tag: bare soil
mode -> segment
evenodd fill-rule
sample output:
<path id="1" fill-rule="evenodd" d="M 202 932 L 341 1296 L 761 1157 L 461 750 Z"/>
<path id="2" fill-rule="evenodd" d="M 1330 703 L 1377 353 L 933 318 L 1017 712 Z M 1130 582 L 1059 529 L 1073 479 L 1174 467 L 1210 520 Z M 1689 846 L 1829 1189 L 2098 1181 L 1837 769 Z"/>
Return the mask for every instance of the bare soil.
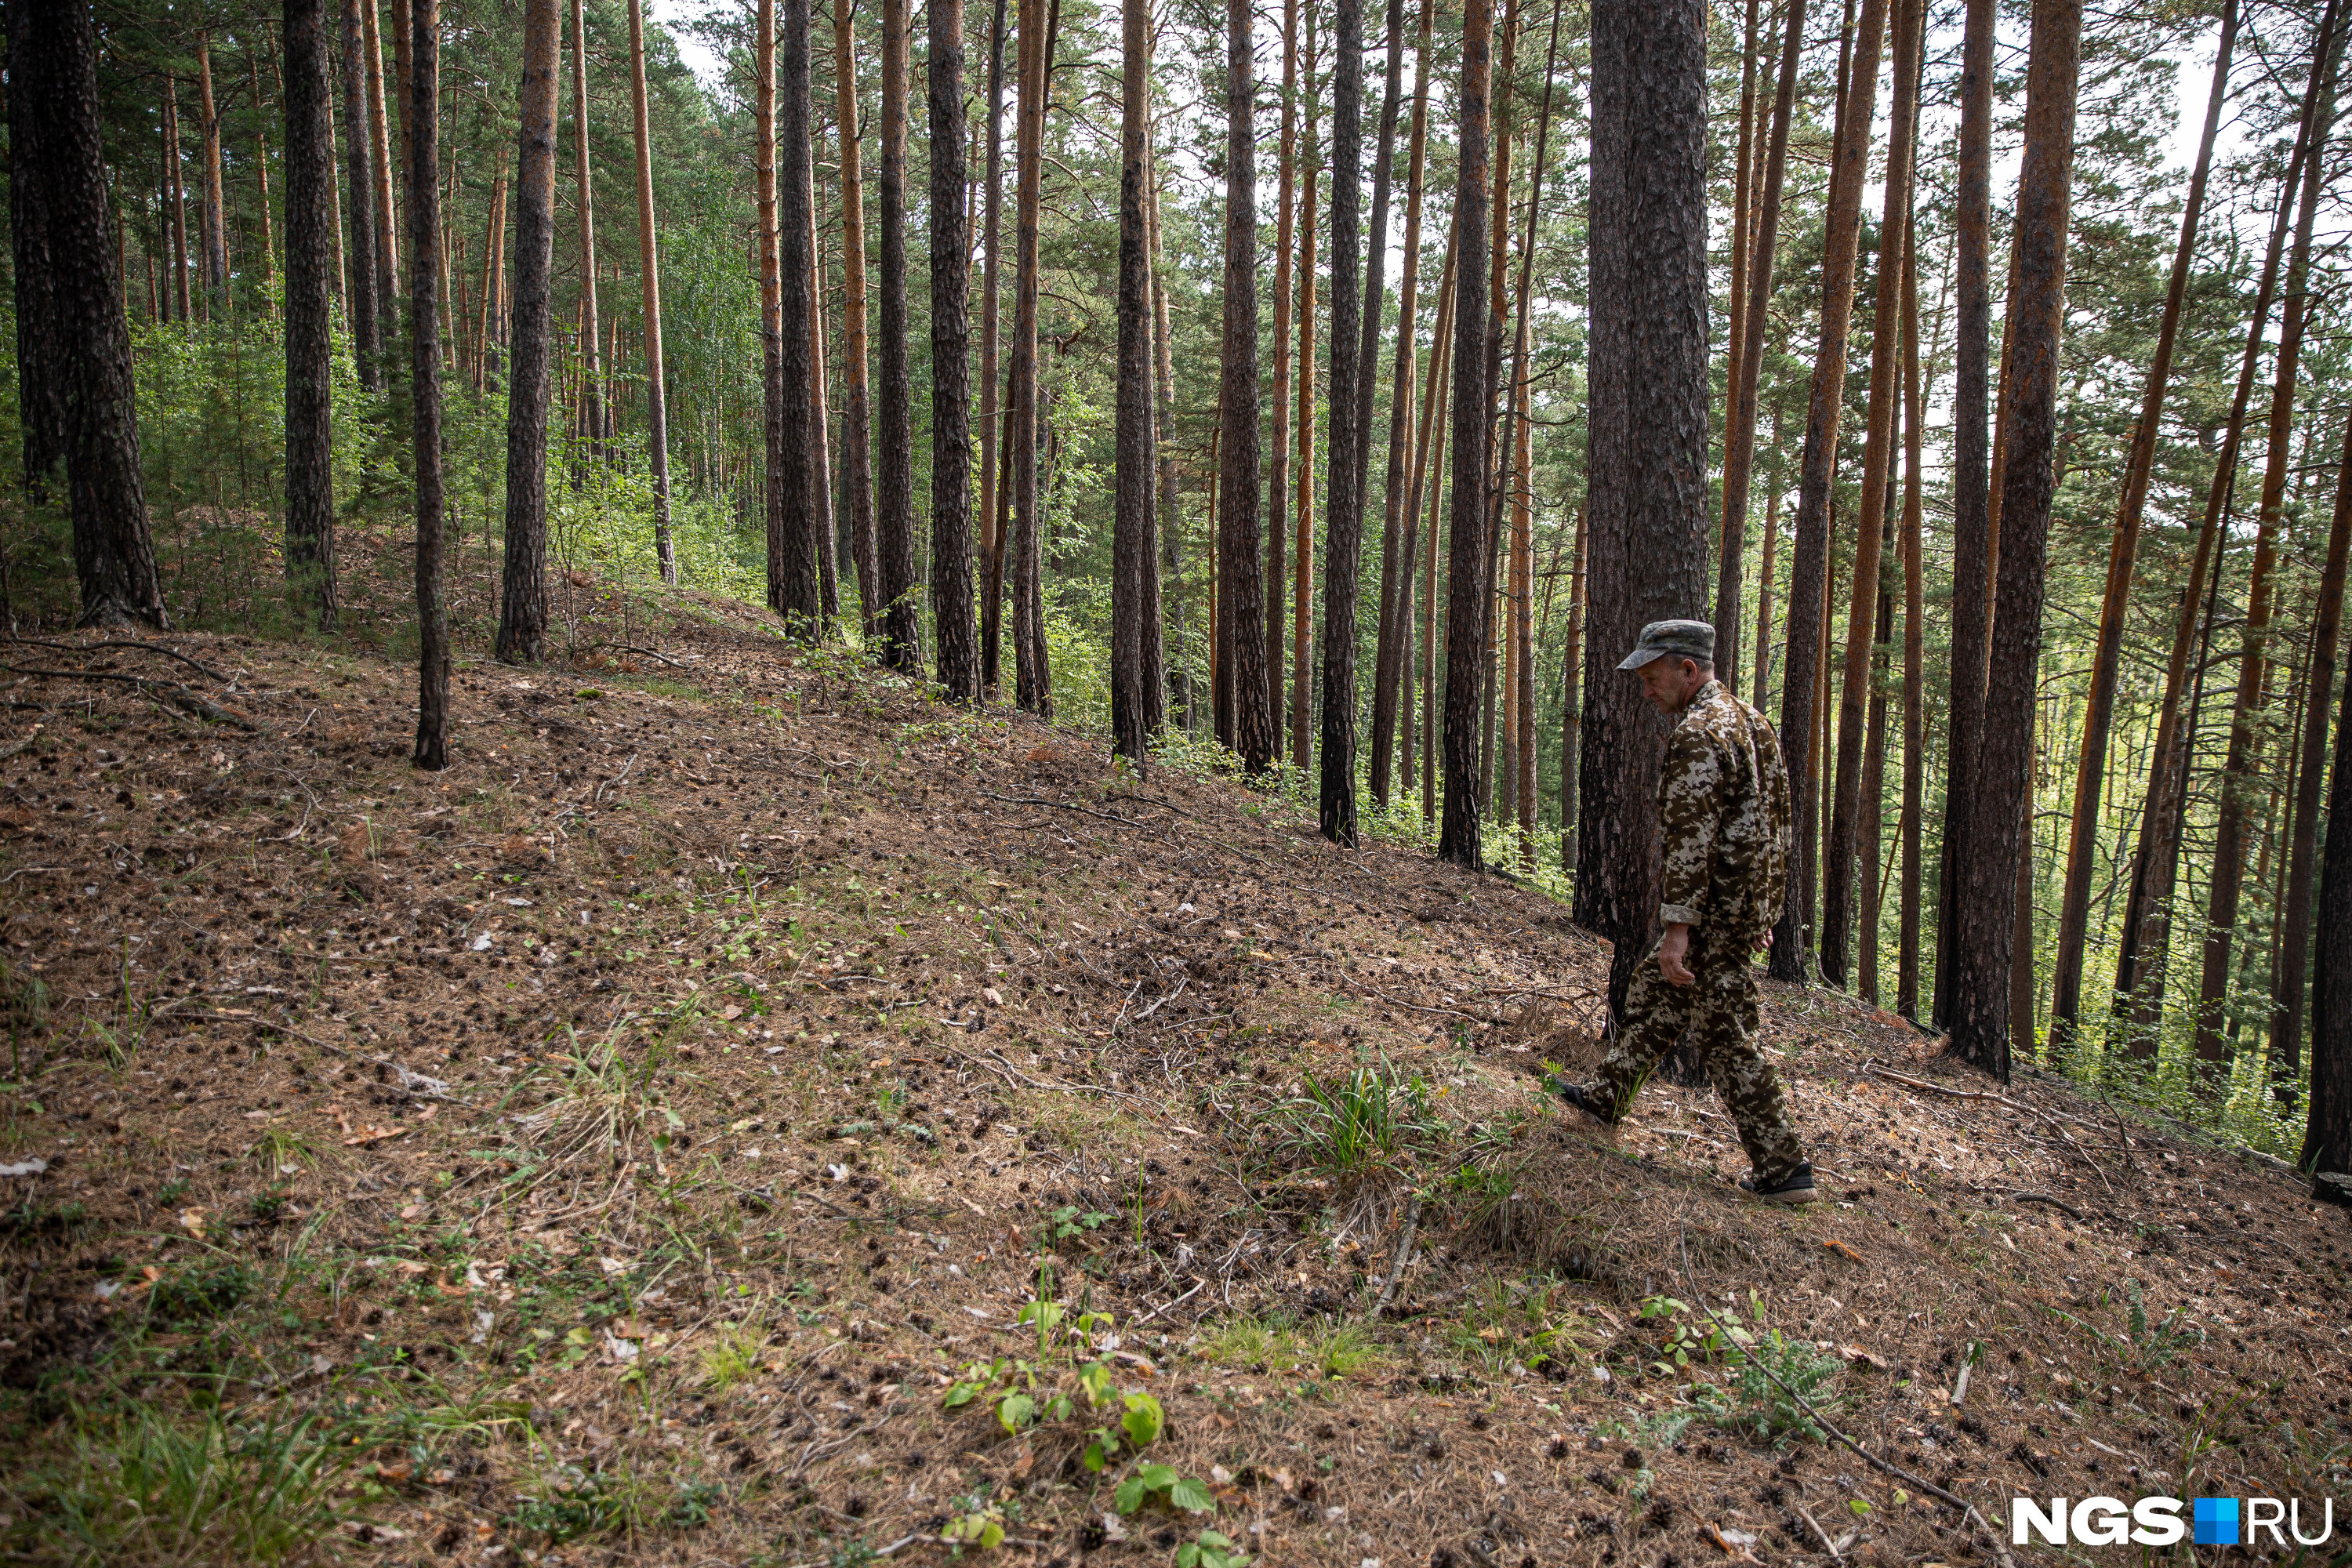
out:
<path id="1" fill-rule="evenodd" d="M 1092 737 L 997 709 L 965 714 L 835 654 L 793 649 L 758 610 L 686 595 L 648 604 L 578 577 L 569 668 L 459 666 L 453 768 L 412 770 L 413 674 L 362 641 L 156 637 L 204 669 L 85 633 L 5 651 L 12 683 L 0 740 L 0 900 L 12 1065 L 0 1110 L 0 1438 L 9 1546 L 26 1559 L 71 1558 L 66 1511 L 126 1407 L 332 1432 L 331 1561 L 688 1564 L 945 1561 L 941 1530 L 973 1514 L 1002 1527 L 1008 1563 L 1164 1563 L 1207 1525 L 1272 1563 L 1425 1564 L 1990 1561 L 1992 1539 L 1916 1486 L 1769 1418 L 1741 1360 L 1808 1372 L 1823 1415 L 1884 1461 L 1975 1504 L 2005 1536 L 2011 1496 L 2336 1494 L 2347 1470 L 2347 1220 L 2287 1175 L 2028 1073 L 2005 1090 L 1948 1063 L 1903 1019 L 1826 992 L 1768 987 L 1767 1028 L 1829 1201 L 1790 1211 L 1742 1201 L 1744 1157 L 1710 1089 L 1654 1082 L 1630 1122 L 1608 1134 L 1539 1093 L 1543 1063 L 1589 1067 L 1607 952 L 1538 891 L 1390 844 L 1343 854 L 1290 802 L 1173 765 L 1136 780 Z M 997 1416 L 1007 1382 L 950 1410 L 950 1386 L 996 1357 L 1034 1363 L 1041 1407 L 1092 1361 L 1167 1415 L 1143 1458 L 1201 1483 L 1213 1511 L 1114 1508 L 1131 1455 L 1087 1469 L 1087 1408 L 1010 1433 Z M 1400 1124 L 1351 1155 L 1311 1131 L 1299 1100 L 1363 1068 Z M 1113 1316 L 1079 1355 L 1017 1319 L 1040 1298 Z M 1734 1356 L 1702 1300 L 1765 1346 Z M 228 717 L 200 718 L 164 688 L 183 684 Z M 140 1536 L 116 1560 L 172 1554 Z"/>

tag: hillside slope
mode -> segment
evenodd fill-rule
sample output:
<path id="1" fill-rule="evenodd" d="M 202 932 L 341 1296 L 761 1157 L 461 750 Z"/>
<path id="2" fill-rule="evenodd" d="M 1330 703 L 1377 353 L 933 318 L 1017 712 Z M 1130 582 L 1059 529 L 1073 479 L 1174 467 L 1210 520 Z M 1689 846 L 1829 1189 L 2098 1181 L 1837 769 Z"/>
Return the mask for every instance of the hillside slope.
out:
<path id="1" fill-rule="evenodd" d="M 603 595 L 572 669 L 460 667 L 452 770 L 410 770 L 411 673 L 366 650 L 199 636 L 11 647 L 13 710 L 0 742 L 0 899 L 13 1061 L 0 1139 L 8 1287 L 0 1305 L 9 1546 L 37 1560 L 836 1563 L 945 1560 L 941 1531 L 1002 1537 L 1006 1561 L 1167 1563 L 1206 1527 L 1276 1563 L 1674 1563 L 1840 1552 L 1848 1563 L 1990 1557 L 1955 1511 L 1812 1436 L 1769 1366 L 1873 1453 L 2005 1521 L 2011 1495 L 2330 1493 L 2347 1469 L 2346 1223 L 2289 1180 L 2031 1077 L 1995 1095 L 1895 1018 L 1825 994 L 1770 989 L 1767 1027 L 1830 1197 L 1808 1211 L 1757 1210 L 1731 1186 L 1745 1162 L 1710 1090 L 1654 1082 L 1631 1122 L 1604 1139 L 1536 1092 L 1545 1060 L 1588 1066 L 1606 953 L 1541 895 L 1394 847 L 1339 853 L 1288 804 L 1170 766 L 1135 781 L 1092 739 L 998 710 L 961 714 L 832 654 L 792 650 L 740 605 Z"/>

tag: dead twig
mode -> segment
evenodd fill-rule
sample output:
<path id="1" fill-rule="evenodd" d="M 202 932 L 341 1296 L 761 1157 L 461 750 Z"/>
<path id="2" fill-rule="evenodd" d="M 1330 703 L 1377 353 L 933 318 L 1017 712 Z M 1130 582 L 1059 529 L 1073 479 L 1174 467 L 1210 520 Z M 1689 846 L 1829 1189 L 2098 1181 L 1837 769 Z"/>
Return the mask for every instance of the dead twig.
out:
<path id="1" fill-rule="evenodd" d="M 593 647 L 610 648 L 621 652 L 634 654 L 652 658 L 674 668 L 688 668 L 692 667 L 651 649 L 616 642 L 604 642 L 590 645 Z"/>
<path id="2" fill-rule="evenodd" d="M 2009 1194 L 2012 1201 L 2042 1205 L 2061 1210 L 2079 1221 L 2086 1219 L 2084 1211 L 2050 1194 L 2031 1191 L 2016 1191 Z"/>
<path id="3" fill-rule="evenodd" d="M 226 686 L 231 684 L 231 679 L 191 658 L 162 645 L 135 640 L 114 639 L 87 644 L 78 644 L 20 637 L 8 639 L 16 644 L 79 653 L 117 649 L 126 649 L 159 654 L 184 664 L 209 679 Z"/>
<path id="4" fill-rule="evenodd" d="M 1133 827 L 1146 826 L 1129 818 L 1094 811 L 1074 804 L 1038 797 L 1022 797 L 1005 796 L 987 791 L 980 791 L 986 797 L 1012 804 L 1021 804 L 1051 807 L 1067 810 L 1124 826 Z"/>
<path id="5" fill-rule="evenodd" d="M 260 728 L 252 719 L 222 707 L 175 682 L 101 671 L 68 671 L 0 664 L 0 671 L 32 677 L 110 682 L 129 685 L 195 716 L 227 724 L 256 733 Z"/>
<path id="6" fill-rule="evenodd" d="M 1399 1247 L 1387 1278 L 1384 1281 L 1370 1315 L 1378 1317 L 1387 1310 L 1396 1285 L 1411 1261 L 1422 1207 L 1421 1195 L 1416 1192 L 1409 1203 Z"/>

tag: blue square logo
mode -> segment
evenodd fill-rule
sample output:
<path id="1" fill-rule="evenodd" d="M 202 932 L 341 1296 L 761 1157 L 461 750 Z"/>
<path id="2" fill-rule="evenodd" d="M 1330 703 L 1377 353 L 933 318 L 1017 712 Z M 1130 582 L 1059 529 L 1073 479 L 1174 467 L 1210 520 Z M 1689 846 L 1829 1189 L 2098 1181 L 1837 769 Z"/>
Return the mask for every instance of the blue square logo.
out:
<path id="1" fill-rule="evenodd" d="M 2234 1498 L 2198 1498 L 2193 1500 L 2193 1539 L 2196 1545 L 2233 1546 L 2240 1544 L 2241 1521 L 2240 1500 Z"/>

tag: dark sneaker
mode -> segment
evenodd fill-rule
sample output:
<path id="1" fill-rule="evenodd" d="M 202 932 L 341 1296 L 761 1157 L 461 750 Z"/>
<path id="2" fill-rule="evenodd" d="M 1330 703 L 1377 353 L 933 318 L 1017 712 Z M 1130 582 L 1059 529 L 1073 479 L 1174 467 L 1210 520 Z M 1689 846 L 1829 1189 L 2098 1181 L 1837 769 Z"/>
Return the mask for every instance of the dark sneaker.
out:
<path id="1" fill-rule="evenodd" d="M 1818 1195 L 1811 1165 L 1807 1163 L 1800 1164 L 1778 1182 L 1760 1184 L 1753 1172 L 1742 1175 L 1738 1182 L 1741 1190 L 1762 1202 L 1783 1205 L 1801 1205 L 1814 1202 Z"/>
<path id="2" fill-rule="evenodd" d="M 1616 1119 L 1602 1112 L 1597 1106 L 1587 1086 L 1558 1078 L 1547 1079 L 1547 1089 L 1575 1108 L 1605 1125 L 1613 1125 Z"/>

